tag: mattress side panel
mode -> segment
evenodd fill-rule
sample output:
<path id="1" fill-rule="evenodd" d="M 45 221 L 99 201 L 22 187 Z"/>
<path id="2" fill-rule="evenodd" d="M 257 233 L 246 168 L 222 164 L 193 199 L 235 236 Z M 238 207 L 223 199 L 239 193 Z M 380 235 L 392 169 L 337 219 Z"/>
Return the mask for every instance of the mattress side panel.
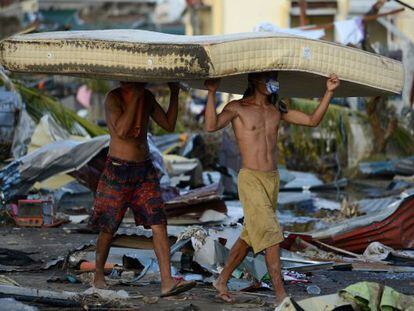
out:
<path id="1" fill-rule="evenodd" d="M 211 75 L 215 77 L 221 77 L 234 74 L 271 70 L 290 71 L 303 71 L 325 76 L 335 73 L 343 80 L 397 93 L 401 92 L 403 84 L 404 71 L 401 63 L 388 58 L 364 52 L 357 49 L 346 48 L 332 44 L 299 38 L 256 38 L 258 39 L 242 40 L 216 44 L 209 46 L 214 69 Z"/>
<path id="2" fill-rule="evenodd" d="M 90 74 L 108 76 L 112 75 L 116 76 L 148 78 L 154 79 L 160 76 L 164 79 L 173 78 L 201 78 L 209 76 L 211 61 L 203 46 L 194 44 L 190 45 L 158 44 L 135 44 L 124 42 L 90 41 L 62 41 L 56 40 L 46 41 L 9 41 L 2 41 L 2 62 L 4 67 L 12 71 L 23 72 L 42 72 L 49 73 L 86 75 Z"/>

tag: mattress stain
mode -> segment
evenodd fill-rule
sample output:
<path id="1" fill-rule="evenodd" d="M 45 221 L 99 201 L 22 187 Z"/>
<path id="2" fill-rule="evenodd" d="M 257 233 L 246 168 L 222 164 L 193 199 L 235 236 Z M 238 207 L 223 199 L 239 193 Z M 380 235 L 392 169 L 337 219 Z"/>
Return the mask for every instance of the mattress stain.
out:
<path id="1" fill-rule="evenodd" d="M 172 68 L 155 67 L 151 69 L 132 69 L 121 66 L 112 66 L 110 67 L 82 64 L 82 69 L 74 70 L 75 64 L 71 63 L 64 63 L 56 65 L 44 65 L 40 66 L 36 65 L 27 65 L 22 68 L 17 68 L 20 66 L 12 66 L 14 71 L 27 72 L 40 72 L 62 74 L 82 74 L 86 76 L 92 75 L 97 76 L 103 75 L 123 78 L 138 79 L 145 82 L 145 78 L 151 79 L 160 78 L 161 75 L 163 79 L 170 79 L 172 81 L 178 78 L 188 78 L 189 74 L 187 68 L 182 66 L 171 69 Z M 198 73 L 193 74 L 193 78 L 202 78 L 206 76 Z"/>
<path id="2" fill-rule="evenodd" d="M 197 44 L 176 45 L 172 44 L 138 44 L 103 41 L 89 41 L 75 40 L 55 41 L 49 42 L 41 40 L 30 41 L 4 40 L 1 45 L 6 57 L 5 64 L 9 69 L 24 72 L 35 72 L 68 73 L 68 72 L 98 75 L 102 74 L 107 75 L 113 74 L 115 76 L 124 75 L 132 77 L 139 75 L 143 77 L 154 78 L 161 75 L 173 78 L 181 77 L 194 78 L 203 78 L 208 76 L 213 65 L 211 60 L 204 47 Z M 108 51 L 116 54 L 118 50 L 130 54 L 141 54 L 141 57 L 148 57 L 149 62 L 147 67 L 134 68 L 125 66 L 103 66 L 71 62 L 34 64 L 33 65 L 21 64 L 12 61 L 13 56 L 12 54 L 19 50 L 21 44 L 26 50 L 28 46 L 40 46 L 50 50 L 49 54 L 53 55 L 57 52 L 63 51 L 67 49 L 73 51 L 79 49 L 80 51 L 85 50 Z M 153 65 L 152 59 L 162 58 L 171 57 L 175 66 L 171 68 L 161 66 Z M 10 59 L 8 62 L 6 54 L 10 55 Z M 34 62 L 43 62 L 36 59 Z"/>

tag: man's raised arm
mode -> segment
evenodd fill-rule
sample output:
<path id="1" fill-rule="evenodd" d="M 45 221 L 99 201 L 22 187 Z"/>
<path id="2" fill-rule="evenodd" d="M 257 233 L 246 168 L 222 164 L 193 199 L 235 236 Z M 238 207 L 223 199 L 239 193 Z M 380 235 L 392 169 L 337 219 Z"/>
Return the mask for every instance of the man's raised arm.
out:
<path id="1" fill-rule="evenodd" d="M 105 101 L 106 118 L 109 127 L 110 125 L 117 135 L 122 138 L 125 138 L 133 125 L 134 120 L 138 109 L 138 105 L 137 101 L 139 97 L 143 95 L 143 90 L 134 90 L 134 96 L 132 101 L 122 107 L 120 100 L 116 94 L 112 91 L 107 94 Z"/>
<path id="2" fill-rule="evenodd" d="M 297 110 L 290 110 L 286 113 L 282 114 L 282 119 L 287 122 L 294 124 L 307 126 L 311 127 L 315 127 L 319 125 L 328 108 L 330 100 L 333 96 L 334 91 L 340 84 L 338 77 L 333 73 L 327 80 L 327 88 L 325 93 L 318 106 L 312 114 L 310 115 Z"/>
<path id="3" fill-rule="evenodd" d="M 169 83 L 170 93 L 170 101 L 168 109 L 166 114 L 163 109 L 159 104 L 154 97 L 152 93 L 149 92 L 150 99 L 153 106 L 152 113 L 151 115 L 155 122 L 165 130 L 169 132 L 174 131 L 176 124 L 178 113 L 179 89 L 179 85 L 176 83 Z"/>
<path id="4" fill-rule="evenodd" d="M 230 102 L 219 115 L 217 115 L 215 106 L 216 102 L 216 92 L 219 86 L 220 81 L 221 80 L 217 79 L 206 80 L 205 85 L 208 90 L 208 98 L 206 107 L 205 112 L 205 130 L 209 132 L 213 132 L 223 128 L 229 124 L 237 115 L 234 102 Z"/>

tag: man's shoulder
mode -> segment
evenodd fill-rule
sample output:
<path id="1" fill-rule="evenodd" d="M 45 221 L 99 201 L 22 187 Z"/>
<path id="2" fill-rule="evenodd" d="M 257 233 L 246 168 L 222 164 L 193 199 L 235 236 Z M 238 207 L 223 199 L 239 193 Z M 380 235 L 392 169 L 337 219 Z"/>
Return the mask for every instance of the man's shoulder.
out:
<path id="1" fill-rule="evenodd" d="M 119 105 L 120 103 L 120 89 L 119 87 L 111 90 L 107 93 L 105 99 L 105 103 L 108 107 L 109 104 L 110 106 Z"/>
<path id="2" fill-rule="evenodd" d="M 149 90 L 147 89 L 144 90 L 144 95 L 147 100 L 151 100 L 155 98 L 154 94 Z"/>
<path id="3" fill-rule="evenodd" d="M 225 109 L 232 110 L 237 110 L 240 106 L 241 101 L 239 100 L 234 100 L 230 101 L 230 102 L 226 104 Z"/>
<path id="4" fill-rule="evenodd" d="M 112 99 L 116 97 L 117 98 L 119 97 L 120 91 L 120 87 L 115 87 L 117 88 L 111 89 L 111 90 L 107 92 L 106 97 L 107 99 L 111 98 Z"/>

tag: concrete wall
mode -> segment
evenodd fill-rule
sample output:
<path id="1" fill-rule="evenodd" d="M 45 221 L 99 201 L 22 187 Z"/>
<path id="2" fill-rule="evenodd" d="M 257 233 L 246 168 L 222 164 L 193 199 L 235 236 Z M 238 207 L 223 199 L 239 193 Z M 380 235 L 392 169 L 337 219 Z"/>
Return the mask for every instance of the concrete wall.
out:
<path id="1" fill-rule="evenodd" d="M 251 31 L 258 23 L 266 21 L 277 25 L 280 27 L 285 28 L 289 27 L 289 16 L 290 2 L 285 0 L 280 0 L 276 1 L 272 0 L 261 0 L 257 1 L 245 0 L 222 0 L 221 3 L 223 12 L 222 19 L 222 26 L 221 33 L 225 34 L 230 33 Z"/>
<path id="2" fill-rule="evenodd" d="M 289 12 L 290 8 L 290 0 L 260 0 L 256 2 L 249 0 L 206 0 L 202 2 L 210 8 L 198 9 L 198 19 L 200 27 L 200 33 L 204 35 L 213 34 L 225 34 L 243 32 L 250 32 L 259 22 L 270 22 L 284 28 L 288 28 L 290 24 Z M 194 32 L 190 24 L 190 18 L 187 18 L 186 25 L 186 34 L 193 34 Z"/>
<path id="3" fill-rule="evenodd" d="M 397 28 L 411 40 L 411 42 L 414 42 L 414 11 L 410 10 L 407 8 L 405 11 L 397 15 L 396 18 L 395 23 Z M 405 0 L 405 4 L 406 3 L 414 7 L 414 0 Z"/>

